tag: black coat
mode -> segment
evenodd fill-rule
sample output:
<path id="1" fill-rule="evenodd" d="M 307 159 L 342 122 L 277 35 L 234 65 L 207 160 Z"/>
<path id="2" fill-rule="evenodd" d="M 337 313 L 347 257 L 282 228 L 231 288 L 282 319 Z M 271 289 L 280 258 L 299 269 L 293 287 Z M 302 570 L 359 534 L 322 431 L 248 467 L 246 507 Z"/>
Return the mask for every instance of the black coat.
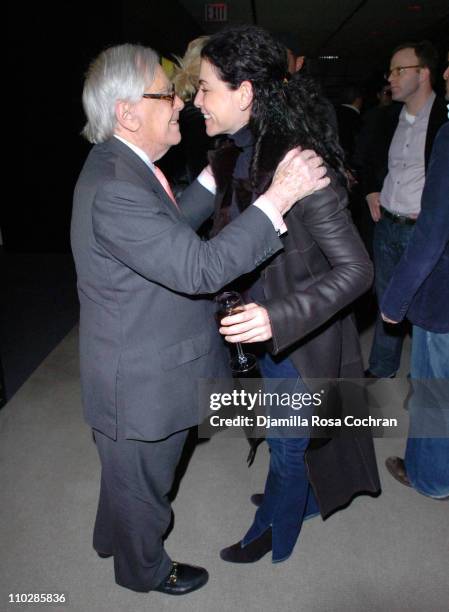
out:
<path id="1" fill-rule="evenodd" d="M 331 184 L 326 188 L 305 198 L 294 206 L 285 218 L 288 232 L 281 237 L 285 249 L 263 266 L 261 276 L 266 300 L 263 304 L 269 314 L 273 335 L 268 347 L 272 355 L 288 355 L 303 378 L 326 378 L 363 377 L 363 370 L 358 336 L 353 317 L 349 310 L 350 304 L 371 286 L 373 276 L 371 263 L 346 209 L 347 197 L 345 190 L 330 170 Z M 363 491 L 375 493 L 381 490 L 372 440 L 368 437 L 312 440 L 306 453 L 306 461 L 311 483 L 316 494 L 322 515 L 326 516 L 349 501 L 354 495 Z M 232 181 L 232 174 L 238 152 L 234 145 L 228 144 L 211 154 L 210 159 L 217 184 L 215 226 L 218 231 L 225 223 L 234 187 L 240 209 L 245 208 L 251 200 L 251 191 L 248 181 Z M 263 177 L 257 192 L 263 192 L 268 177 Z M 270 168 L 270 159 L 265 156 L 264 167 Z"/>

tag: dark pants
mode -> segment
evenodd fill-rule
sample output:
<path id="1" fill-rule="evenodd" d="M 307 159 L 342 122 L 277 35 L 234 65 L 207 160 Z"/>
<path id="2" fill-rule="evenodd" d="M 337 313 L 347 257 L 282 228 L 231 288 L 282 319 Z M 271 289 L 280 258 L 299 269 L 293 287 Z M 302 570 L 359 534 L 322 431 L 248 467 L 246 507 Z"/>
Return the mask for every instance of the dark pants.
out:
<path id="1" fill-rule="evenodd" d="M 115 441 L 95 430 L 94 434 L 102 468 L 100 495 L 93 537 L 93 547 L 98 552 L 114 555 L 115 577 L 117 584 L 138 591 L 146 592 L 159 585 L 170 571 L 172 563 L 163 546 L 163 537 L 171 521 L 171 507 L 168 496 L 173 482 L 175 471 L 189 430 L 183 430 L 161 441 L 149 442 L 119 438 Z"/>
<path id="2" fill-rule="evenodd" d="M 398 224 L 383 216 L 375 226 L 374 238 L 375 285 L 378 305 L 380 304 L 385 291 L 413 233 L 414 226 Z M 402 324 L 393 326 L 385 324 L 378 312 L 373 342 L 369 359 L 369 370 L 378 377 L 386 378 L 396 374 L 399 369 L 404 336 L 406 331 L 406 325 Z"/>

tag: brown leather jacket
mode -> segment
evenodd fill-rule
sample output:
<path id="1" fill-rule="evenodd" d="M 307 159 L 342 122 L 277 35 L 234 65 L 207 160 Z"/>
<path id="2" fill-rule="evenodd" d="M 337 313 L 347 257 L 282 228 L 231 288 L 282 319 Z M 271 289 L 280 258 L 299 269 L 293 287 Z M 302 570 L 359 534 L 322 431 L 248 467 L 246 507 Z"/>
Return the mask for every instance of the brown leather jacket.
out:
<path id="1" fill-rule="evenodd" d="M 281 237 L 285 248 L 265 264 L 260 274 L 266 299 L 263 304 L 267 309 L 271 322 L 273 337 L 268 349 L 274 356 L 286 352 L 303 377 L 357 377 L 362 375 L 361 356 L 357 331 L 348 307 L 371 286 L 373 275 L 371 262 L 348 212 L 346 191 L 338 182 L 334 173 L 330 171 L 331 183 L 328 187 L 305 198 L 294 206 L 284 219 L 289 231 Z M 231 179 L 236 157 L 236 147 L 227 145 L 211 154 L 210 159 L 217 185 L 215 226 L 218 231 L 227 221 L 226 211 L 231 199 Z M 251 189 L 246 181 L 238 181 L 233 184 L 242 210 L 251 200 Z"/>
<path id="2" fill-rule="evenodd" d="M 267 348 L 274 355 L 288 355 L 303 378 L 361 378 L 363 371 L 359 339 L 350 305 L 371 286 L 373 275 L 372 265 L 347 209 L 347 193 L 330 170 L 331 183 L 328 187 L 305 198 L 296 204 L 284 218 L 289 231 L 281 237 L 285 248 L 265 264 L 260 273 L 266 299 L 263 304 L 268 310 L 273 336 Z M 306 452 L 306 463 L 310 479 L 323 517 L 344 506 L 356 495 L 362 492 L 376 494 L 381 490 L 373 444 L 370 435 L 356 438 L 324 438 L 312 439 Z M 219 231 L 228 221 L 228 209 L 234 188 L 239 206 L 243 210 L 251 201 L 252 191 L 247 181 L 232 181 L 232 174 L 238 152 L 234 145 L 227 144 L 209 155 L 217 186 L 214 231 Z M 265 189 L 261 186 L 256 191 L 261 194 Z"/>

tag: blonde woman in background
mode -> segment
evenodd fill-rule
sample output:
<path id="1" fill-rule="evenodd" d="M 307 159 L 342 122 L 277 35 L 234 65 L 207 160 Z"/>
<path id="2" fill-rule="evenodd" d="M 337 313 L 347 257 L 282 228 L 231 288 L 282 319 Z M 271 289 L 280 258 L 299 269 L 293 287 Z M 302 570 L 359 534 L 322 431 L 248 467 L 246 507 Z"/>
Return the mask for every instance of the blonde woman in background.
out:
<path id="1" fill-rule="evenodd" d="M 185 105 L 179 116 L 179 124 L 182 138 L 181 143 L 167 154 L 161 164 L 162 169 L 169 178 L 176 197 L 180 197 L 185 188 L 193 182 L 201 171 L 208 163 L 207 154 L 208 150 L 213 148 L 213 139 L 207 136 L 201 112 L 192 103 L 198 89 L 201 54 L 201 50 L 210 37 L 200 36 L 190 42 L 183 57 L 174 56 L 179 65 L 175 67 L 174 75 L 172 79 L 177 95 L 184 101 Z"/>
<path id="2" fill-rule="evenodd" d="M 199 87 L 199 78 L 201 59 L 201 51 L 209 38 L 208 36 L 201 36 L 189 42 L 185 54 L 182 58 L 175 56 L 179 66 L 175 66 L 173 82 L 177 94 L 185 103 L 192 102 Z"/>

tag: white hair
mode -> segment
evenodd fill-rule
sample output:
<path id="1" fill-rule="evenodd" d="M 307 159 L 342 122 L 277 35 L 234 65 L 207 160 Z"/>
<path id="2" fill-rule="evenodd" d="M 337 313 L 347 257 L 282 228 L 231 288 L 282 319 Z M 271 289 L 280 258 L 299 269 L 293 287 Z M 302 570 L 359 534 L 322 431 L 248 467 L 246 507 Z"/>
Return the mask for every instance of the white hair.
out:
<path id="1" fill-rule="evenodd" d="M 101 143 L 113 136 L 116 125 L 115 107 L 117 100 L 136 102 L 140 99 L 146 88 L 153 82 L 159 59 L 158 55 L 153 49 L 139 45 L 123 44 L 106 49 L 92 62 L 87 72 L 82 96 L 83 106 L 87 121 L 82 133 L 89 142 L 96 143 Z"/>

